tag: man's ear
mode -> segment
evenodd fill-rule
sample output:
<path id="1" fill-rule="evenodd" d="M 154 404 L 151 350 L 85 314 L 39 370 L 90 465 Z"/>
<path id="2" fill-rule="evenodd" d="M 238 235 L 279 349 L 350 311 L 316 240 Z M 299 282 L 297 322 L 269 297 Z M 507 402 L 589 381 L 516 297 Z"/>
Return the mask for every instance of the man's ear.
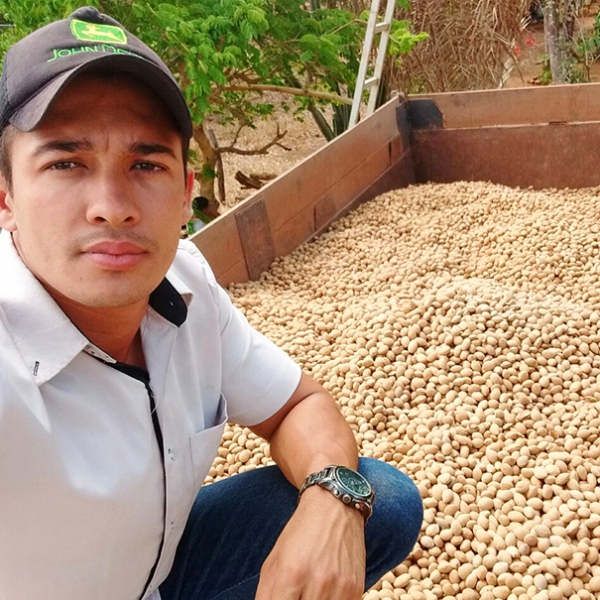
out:
<path id="1" fill-rule="evenodd" d="M 14 212 L 14 201 L 8 185 L 4 176 L 0 175 L 0 227 L 8 231 L 12 232 L 16 230 L 16 224 Z"/>
<path id="2" fill-rule="evenodd" d="M 182 225 L 187 224 L 190 219 L 192 215 L 192 199 L 193 195 L 194 175 L 194 171 L 188 166 L 187 168 L 186 181 L 185 198 L 182 215 Z"/>

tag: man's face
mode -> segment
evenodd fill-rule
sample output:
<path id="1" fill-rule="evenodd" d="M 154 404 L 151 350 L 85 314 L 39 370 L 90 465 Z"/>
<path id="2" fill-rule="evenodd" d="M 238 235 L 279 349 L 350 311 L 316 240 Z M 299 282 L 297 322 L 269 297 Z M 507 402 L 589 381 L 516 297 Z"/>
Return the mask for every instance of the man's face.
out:
<path id="1" fill-rule="evenodd" d="M 12 191 L 0 179 L 0 226 L 10 231 L 21 258 L 54 297 L 93 307 L 122 307 L 146 301 L 149 294 L 161 281 L 174 258 L 181 227 L 190 217 L 191 178 L 187 184 L 182 176 L 182 144 L 165 108 L 145 86 L 121 78 L 109 79 L 85 75 L 77 78 L 56 100 L 40 125 L 32 133 L 17 132 L 11 143 Z"/>

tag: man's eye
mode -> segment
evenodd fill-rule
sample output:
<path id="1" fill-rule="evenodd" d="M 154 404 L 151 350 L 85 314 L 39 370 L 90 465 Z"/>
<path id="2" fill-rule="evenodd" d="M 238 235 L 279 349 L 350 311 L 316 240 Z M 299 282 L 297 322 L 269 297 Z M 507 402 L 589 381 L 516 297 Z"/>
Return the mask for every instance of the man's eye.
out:
<path id="1" fill-rule="evenodd" d="M 51 169 L 56 170 L 68 170 L 78 167 L 77 163 L 76 163 L 72 161 L 62 161 L 54 163 L 50 166 Z"/>
<path id="2" fill-rule="evenodd" d="M 139 162 L 134 165 L 134 168 L 139 170 L 152 172 L 161 170 L 161 167 L 153 163 L 149 162 Z"/>

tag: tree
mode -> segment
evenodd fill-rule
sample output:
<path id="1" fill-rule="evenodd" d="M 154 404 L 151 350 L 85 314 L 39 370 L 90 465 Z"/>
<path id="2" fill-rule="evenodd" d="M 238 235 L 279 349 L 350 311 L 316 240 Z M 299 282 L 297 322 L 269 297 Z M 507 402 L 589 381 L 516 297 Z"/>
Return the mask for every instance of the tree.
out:
<path id="1" fill-rule="evenodd" d="M 214 181 L 220 151 L 241 152 L 235 145 L 219 150 L 204 125 L 207 114 L 216 114 L 224 121 L 252 127 L 255 120 L 272 114 L 275 107 L 262 96 L 267 91 L 280 91 L 292 100 L 285 106 L 299 112 L 332 103 L 339 107 L 350 103 L 364 36 L 365 19 L 349 11 L 337 8 L 319 8 L 314 4 L 315 10 L 305 10 L 300 0 L 172 0 L 168 3 L 157 0 L 90 0 L 90 4 L 111 15 L 155 50 L 167 64 L 178 80 L 190 107 L 194 124 L 194 138 L 199 152 L 201 195 L 209 199 L 212 214 L 216 213 Z M 0 14 L 15 27 L 0 33 L 0 52 L 19 38 L 46 23 L 66 16 L 80 4 L 75 1 L 0 0 Z M 411 35 L 407 21 L 395 24 L 393 39 L 403 40 L 400 52 L 407 52 L 421 37 Z M 280 133 L 269 145 L 280 143 Z M 399 0 L 404 6 L 408 0 Z"/>
<path id="2" fill-rule="evenodd" d="M 573 55 L 575 21 L 584 4 L 584 0 L 541 0 L 544 19 L 544 27 L 545 37 L 553 83 L 567 83 L 572 81 L 572 69 L 575 63 Z"/>

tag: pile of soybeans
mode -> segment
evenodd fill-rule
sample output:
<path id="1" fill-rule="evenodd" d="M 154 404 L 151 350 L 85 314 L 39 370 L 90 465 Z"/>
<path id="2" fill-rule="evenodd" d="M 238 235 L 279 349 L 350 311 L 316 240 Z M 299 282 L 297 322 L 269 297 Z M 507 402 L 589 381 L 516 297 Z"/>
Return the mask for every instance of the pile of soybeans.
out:
<path id="1" fill-rule="evenodd" d="M 228 292 L 252 324 L 284 349 L 335 397 L 355 436 L 362 455 L 376 457 L 397 466 L 417 483 L 426 512 L 421 536 L 411 556 L 364 596 L 368 600 L 594 600 L 600 597 L 600 189 L 573 191 L 511 189 L 486 183 L 463 183 L 415 186 L 382 195 L 341 220 L 317 240 L 280 259 L 256 282 L 233 286 Z M 229 427 L 208 481 L 270 463 L 269 446 L 243 428 Z"/>

